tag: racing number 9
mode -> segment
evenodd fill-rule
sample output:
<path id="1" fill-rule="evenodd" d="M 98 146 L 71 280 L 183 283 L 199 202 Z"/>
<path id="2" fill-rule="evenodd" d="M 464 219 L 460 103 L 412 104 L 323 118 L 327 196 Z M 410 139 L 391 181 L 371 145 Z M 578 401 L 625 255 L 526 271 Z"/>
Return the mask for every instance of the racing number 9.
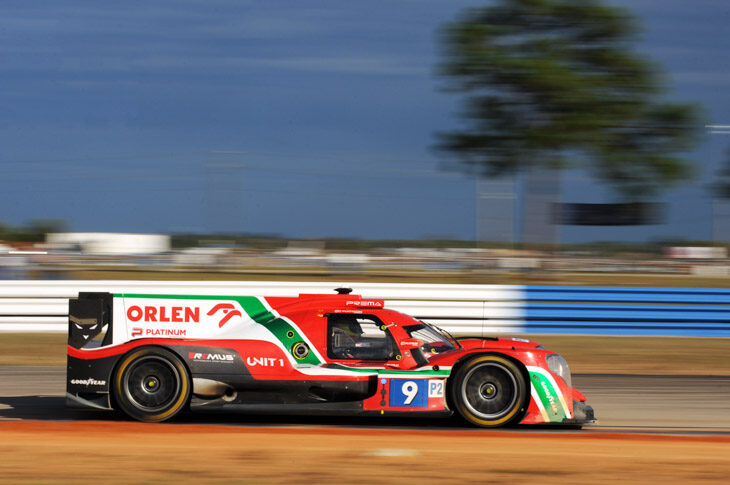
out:
<path id="1" fill-rule="evenodd" d="M 404 400 L 404 405 L 410 405 L 418 394 L 418 385 L 413 381 L 406 381 L 402 386 L 401 391 L 406 397 L 405 402 Z"/>

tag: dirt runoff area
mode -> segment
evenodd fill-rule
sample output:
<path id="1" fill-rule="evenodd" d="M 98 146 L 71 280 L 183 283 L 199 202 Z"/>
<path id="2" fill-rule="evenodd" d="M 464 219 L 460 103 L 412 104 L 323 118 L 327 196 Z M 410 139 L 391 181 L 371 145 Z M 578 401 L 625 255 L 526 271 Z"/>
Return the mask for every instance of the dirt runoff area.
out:
<path id="1" fill-rule="evenodd" d="M 475 430 L 329 429 L 264 427 L 258 428 L 178 424 L 149 424 L 122 422 L 23 422 L 0 422 L 0 483 L 99 483 L 226 483 L 259 484 L 299 483 L 398 484 L 420 482 L 432 484 L 469 483 L 509 483 L 535 481 L 542 483 L 596 483 L 611 481 L 673 483 L 726 483 L 730 472 L 730 436 L 710 436 L 622 435 L 583 431 L 537 433 Z"/>

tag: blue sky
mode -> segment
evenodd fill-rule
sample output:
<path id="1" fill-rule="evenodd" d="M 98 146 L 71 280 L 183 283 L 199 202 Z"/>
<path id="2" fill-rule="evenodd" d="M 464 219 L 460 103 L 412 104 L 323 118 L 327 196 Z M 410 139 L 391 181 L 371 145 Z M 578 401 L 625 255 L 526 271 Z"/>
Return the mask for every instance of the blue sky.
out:
<path id="1" fill-rule="evenodd" d="M 475 238 L 475 182 L 465 176 L 439 171 L 433 133 L 457 126 L 458 98 L 442 91 L 445 81 L 434 74 L 439 57 L 439 28 L 473 1 L 194 1 L 100 2 L 96 1 L 18 2 L 5 0 L 0 9 L 0 221 L 19 224 L 33 218 L 65 218 L 74 230 L 142 232 L 217 231 L 278 234 L 294 237 L 422 238 L 432 237 Z M 665 66 L 670 98 L 701 102 L 709 123 L 730 124 L 730 31 L 730 4 L 723 1 L 627 1 L 646 27 L 638 49 Z M 730 136 L 708 136 L 690 157 L 697 162 L 698 175 L 693 184 L 667 193 L 670 206 L 668 224 L 643 228 L 563 228 L 563 241 L 680 237 L 706 240 L 712 235 L 711 205 L 704 189 L 730 140 Z M 607 202 L 611 196 L 586 182 L 585 173 L 566 172 L 563 200 L 574 202 Z"/>

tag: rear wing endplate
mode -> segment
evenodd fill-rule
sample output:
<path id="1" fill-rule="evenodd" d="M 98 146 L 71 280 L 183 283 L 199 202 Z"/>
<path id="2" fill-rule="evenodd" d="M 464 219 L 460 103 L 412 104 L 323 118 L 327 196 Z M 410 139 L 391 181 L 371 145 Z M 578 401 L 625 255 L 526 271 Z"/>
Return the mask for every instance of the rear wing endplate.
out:
<path id="1" fill-rule="evenodd" d="M 70 346 L 78 349 L 99 347 L 111 344 L 112 340 L 112 323 L 113 297 L 112 293 L 96 292 L 80 292 L 78 298 L 69 299 L 69 319 L 68 342 Z"/>

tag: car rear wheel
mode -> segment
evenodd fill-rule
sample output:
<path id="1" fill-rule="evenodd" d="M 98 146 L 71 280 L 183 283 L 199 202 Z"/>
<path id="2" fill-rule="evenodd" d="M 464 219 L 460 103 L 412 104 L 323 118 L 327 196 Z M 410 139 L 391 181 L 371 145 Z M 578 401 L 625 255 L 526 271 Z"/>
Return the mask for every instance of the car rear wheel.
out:
<path id="1" fill-rule="evenodd" d="M 522 373 L 515 363 L 506 358 L 495 355 L 485 355 L 471 359 L 457 371 L 451 390 L 451 398 L 461 416 L 472 424 L 483 427 L 492 427 L 503 426 L 517 421 L 522 415 L 525 409 L 527 393 L 527 385 Z"/>
<path id="2" fill-rule="evenodd" d="M 171 418 L 183 410 L 189 398 L 191 390 L 190 379 L 185 365 L 172 353 L 166 350 L 157 348 L 140 348 L 129 353 L 122 359 L 115 374 L 113 388 L 114 396 L 121 410 L 130 417 L 144 422 L 160 422 Z"/>

